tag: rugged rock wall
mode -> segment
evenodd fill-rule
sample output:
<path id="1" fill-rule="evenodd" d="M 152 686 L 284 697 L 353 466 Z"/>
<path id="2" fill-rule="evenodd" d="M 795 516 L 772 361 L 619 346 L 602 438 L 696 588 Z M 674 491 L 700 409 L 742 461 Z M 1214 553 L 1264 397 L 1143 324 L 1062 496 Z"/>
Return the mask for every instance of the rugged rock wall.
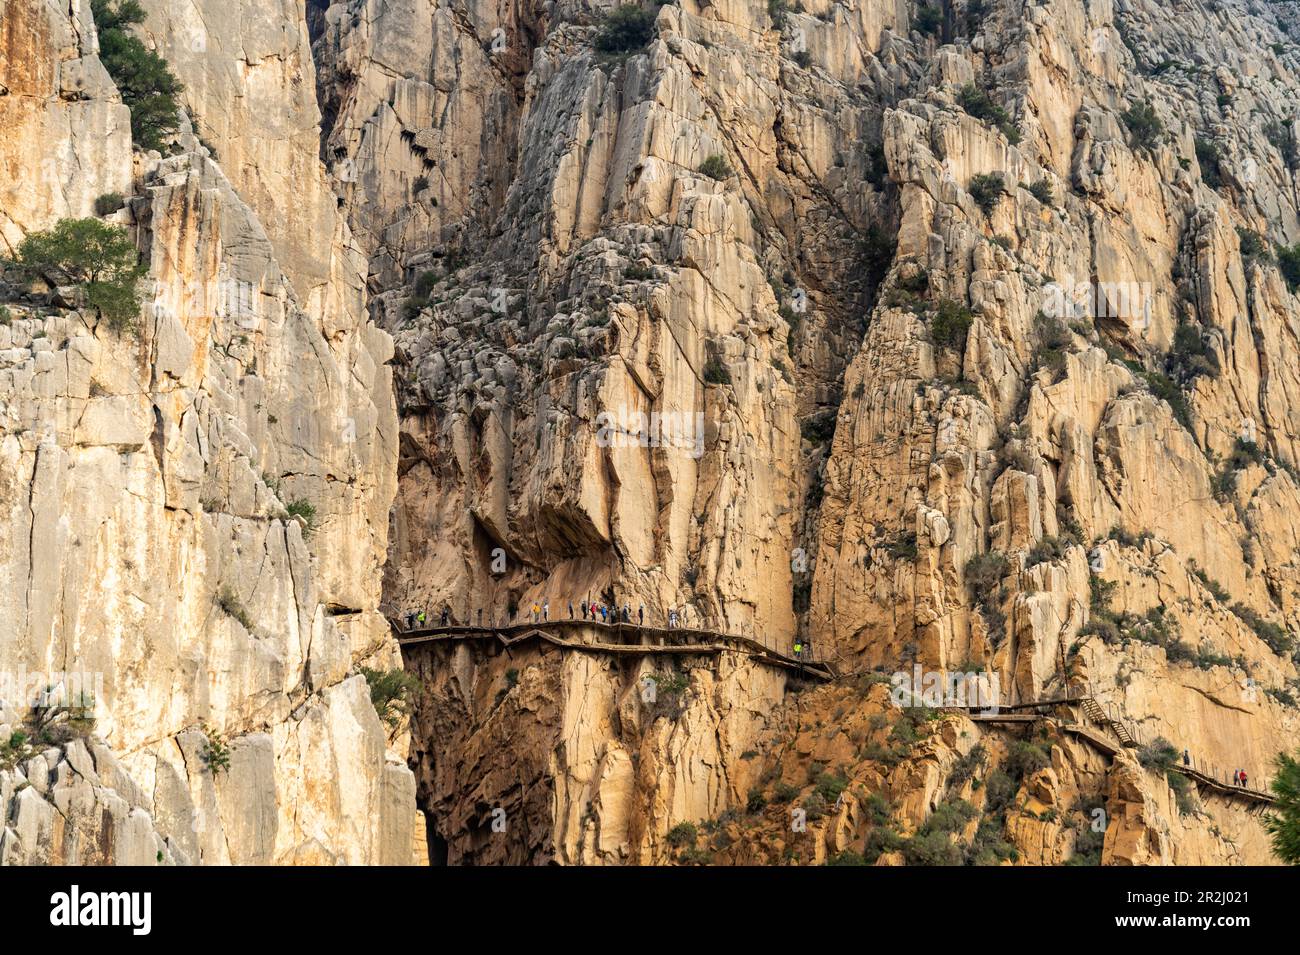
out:
<path id="1" fill-rule="evenodd" d="M 465 644 L 419 645 L 404 650 L 409 668 L 421 678 L 423 689 L 413 716 L 413 753 L 420 805 L 430 818 L 436 857 L 449 864 L 650 864 L 670 858 L 664 834 L 682 819 L 713 817 L 743 803 L 753 780 L 748 763 L 774 726 L 786 679 L 781 672 L 731 652 L 710 660 L 695 657 L 619 658 L 587 653 L 567 653 L 544 643 L 500 653 Z"/>
<path id="2" fill-rule="evenodd" d="M 593 48 L 612 3 L 419 0 L 179 5 L 151 0 L 145 34 L 178 70 L 197 133 L 174 158 L 128 157 L 124 114 L 97 66 L 84 3 L 26 4 L 27 27 L 5 17 L 6 62 L 24 63 L 0 98 L 5 127 L 48 142 L 56 157 L 93 153 L 93 186 L 57 160 L 33 197 L 8 189 L 0 222 L 7 243 L 133 178 L 137 195 L 121 216 L 149 251 L 160 305 L 136 353 L 70 307 L 1 328 L 10 358 L 8 601 L 22 622 L 11 658 L 32 667 L 112 655 L 100 718 L 122 766 L 146 781 L 196 751 L 195 720 L 247 738 L 248 790 L 285 794 L 236 844 L 253 858 L 385 858 L 402 825 L 372 807 L 409 801 L 410 774 L 391 764 L 353 663 L 394 657 L 376 609 L 380 584 L 390 605 L 500 618 L 519 606 L 597 599 L 780 641 L 802 635 L 848 677 L 904 667 L 995 672 L 1009 702 L 1085 692 L 1115 707 L 1143 741 L 1163 736 L 1207 766 L 1248 769 L 1258 783 L 1296 728 L 1296 303 L 1271 249 L 1297 240 L 1294 46 L 1285 3 L 1089 3 L 691 0 L 656 7 L 650 42 L 623 55 Z M 1262 830 L 1240 802 L 1171 790 L 1169 778 L 1068 729 L 1076 710 L 1017 734 L 946 716 L 927 733 L 873 690 L 842 686 L 791 695 L 783 680 L 729 660 L 693 662 L 673 712 L 638 710 L 639 675 L 582 655 L 503 660 L 468 648 L 417 663 L 427 685 L 414 723 L 414 761 L 434 855 L 454 861 L 705 861 L 678 824 L 708 822 L 715 861 L 816 861 L 853 851 L 887 862 L 927 860 L 938 843 L 964 846 L 961 861 L 1267 862 Z M 193 858 L 199 848 L 161 826 L 136 844 Z M 818 815 L 796 846 L 785 812 L 797 797 Z M 308 537 L 284 509 L 303 499 L 324 518 Z M 44 776 L 79 772 L 87 757 L 44 754 Z M 7 136 L 0 155 L 19 179 L 34 161 Z M 195 809 L 220 803 L 188 769 L 185 797 Z M 258 636 L 213 601 L 229 585 Z M 1108 820 L 1102 846 L 1080 837 L 1095 808 Z M 176 671 L 187 689 L 167 698 L 146 689 Z M 220 290 L 253 286 L 252 319 Z M 505 809 L 510 839 L 488 839 L 494 809 Z M 310 783 L 334 757 L 345 762 L 322 791 Z"/>
<path id="3" fill-rule="evenodd" d="M 592 50 L 606 4 L 318 4 L 312 28 L 330 127 L 327 150 L 401 361 L 402 452 L 386 592 L 397 605 L 449 608 L 462 621 L 549 599 L 554 608 L 587 596 L 783 638 L 802 633 L 846 672 L 907 666 L 994 671 L 1010 702 L 1083 691 L 1120 708 L 1144 741 L 1163 735 L 1205 763 L 1265 776 L 1272 754 L 1295 740 L 1294 496 L 1295 298 L 1265 251 L 1297 239 L 1293 50 L 1283 6 L 1257 3 L 942 3 L 936 20 L 901 2 L 683 3 L 660 6 L 649 45 L 624 57 Z M 1258 826 L 1233 802 L 1182 814 L 1162 776 L 1058 733 L 1052 759 L 1090 767 L 1087 786 L 1062 783 L 1062 798 L 1100 798 L 1129 828 L 1107 830 L 1107 862 L 1268 860 Z M 636 433 L 635 413 L 703 413 L 703 454 L 607 438 L 600 412 Z M 1063 861 L 1073 844 L 1006 821 L 1007 834 L 1031 861 Z M 436 786 L 440 834 L 456 846 L 474 826 Z M 552 841 L 574 809 L 559 786 L 553 815 L 529 845 Z M 994 579 L 968 580 L 969 560 L 995 550 L 1007 560 Z M 426 749 L 461 767 L 463 749 L 427 727 Z M 1144 143 L 1136 107 L 1149 102 L 1161 128 Z M 703 821 L 718 809 L 701 799 L 678 818 Z M 718 179 L 700 172 L 715 154 L 735 173 Z M 921 817 L 943 797 L 931 787 Z"/>
<path id="4" fill-rule="evenodd" d="M 111 187 L 133 195 L 113 220 L 130 229 L 148 262 L 150 291 L 137 335 L 116 333 L 73 299 L 14 306 L 0 333 L 0 497 L 5 514 L 0 542 L 0 664 L 7 674 L 89 673 L 99 744 L 17 750 L 0 774 L 1 859 L 9 862 L 402 863 L 411 859 L 414 781 L 376 714 L 358 662 L 392 667 L 398 659 L 377 603 L 397 454 L 388 336 L 367 322 L 362 270 L 316 157 L 318 130 L 304 13 L 294 5 L 221 4 L 201 19 L 214 33 L 173 34 L 170 6 L 152 5 L 148 31 L 186 85 L 186 106 L 223 123 L 181 136 L 175 156 L 130 155 L 129 118 L 99 62 L 87 4 L 18 0 L 3 10 L 6 95 L 0 98 L 7 183 L 37 180 L 53 193 L 3 198 L 5 243 L 65 216 L 89 216 L 94 198 Z M 205 757 L 212 737 L 229 742 L 229 769 L 215 772 Z M 30 700 L 8 700 L 0 734 L 8 740 Z M 52 177 L 37 178 L 46 156 L 55 156 Z"/>

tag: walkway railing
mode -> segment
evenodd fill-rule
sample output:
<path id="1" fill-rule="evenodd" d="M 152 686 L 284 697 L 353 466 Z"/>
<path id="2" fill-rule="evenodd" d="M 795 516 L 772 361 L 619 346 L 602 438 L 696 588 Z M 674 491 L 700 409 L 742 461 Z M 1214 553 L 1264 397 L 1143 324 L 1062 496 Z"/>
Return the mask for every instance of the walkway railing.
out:
<path id="1" fill-rule="evenodd" d="M 775 640 L 765 640 L 747 635 L 696 628 L 644 626 L 636 623 L 613 623 L 580 619 L 544 620 L 511 623 L 497 626 L 452 624 L 406 628 L 404 622 L 389 617 L 390 625 L 402 646 L 441 640 L 494 639 L 508 646 L 540 637 L 556 645 L 591 652 L 654 654 L 714 653 L 726 650 L 740 650 L 759 660 L 820 679 L 828 679 L 833 675 L 830 666 L 806 652 L 796 653 L 777 649 Z M 576 631 L 586 631 L 604 639 L 594 641 L 564 638 Z"/>
<path id="2" fill-rule="evenodd" d="M 1112 756 L 1117 755 L 1121 748 L 1138 748 L 1141 744 L 1141 732 L 1129 728 L 1116 704 L 1100 702 L 1091 695 L 1090 689 L 1084 688 L 1084 695 L 1072 696 L 1000 706 L 995 711 L 966 707 L 973 721 L 982 723 L 1031 724 L 1047 717 L 1040 711 L 1057 706 L 1079 705 L 1088 720 L 1110 731 L 1120 745 L 1114 748 L 1099 739 L 1084 725 L 1068 725 L 1064 728 Z M 1170 769 L 1195 780 L 1199 783 L 1224 795 L 1245 799 L 1258 804 L 1262 812 L 1263 806 L 1275 802 L 1275 797 L 1266 786 L 1262 789 L 1232 781 L 1232 773 L 1224 768 L 1200 759 L 1184 749 Z"/>

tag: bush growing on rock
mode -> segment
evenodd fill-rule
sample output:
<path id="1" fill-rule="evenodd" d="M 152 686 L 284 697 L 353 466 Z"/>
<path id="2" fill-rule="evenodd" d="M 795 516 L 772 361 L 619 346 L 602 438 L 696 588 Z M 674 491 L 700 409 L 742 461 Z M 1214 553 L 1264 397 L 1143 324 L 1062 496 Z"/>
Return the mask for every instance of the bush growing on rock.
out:
<path id="1" fill-rule="evenodd" d="M 1053 206 L 1055 198 L 1051 181 L 1046 178 L 1043 178 L 1036 181 L 1028 187 L 1030 192 L 1038 202 L 1047 206 Z"/>
<path id="2" fill-rule="evenodd" d="M 58 284 L 64 283 L 78 286 L 84 291 L 87 303 L 96 309 L 116 332 L 134 328 L 140 312 L 136 284 L 148 271 L 140 262 L 136 247 L 125 229 L 107 224 L 93 218 L 60 220 L 51 230 L 29 233 L 20 244 L 13 264 L 27 278 L 44 277 Z"/>
<path id="3" fill-rule="evenodd" d="M 250 634 L 254 628 L 253 621 L 233 588 L 226 584 L 220 591 L 217 597 L 217 604 L 224 613 L 239 622 Z"/>
<path id="4" fill-rule="evenodd" d="M 993 125 L 1001 131 L 1011 145 L 1018 145 L 1022 138 L 1009 113 L 1001 106 L 994 102 L 990 94 L 969 83 L 959 92 L 958 101 L 963 110 L 974 118 Z"/>
<path id="5" fill-rule="evenodd" d="M 1150 743 L 1144 745 L 1139 749 L 1138 756 L 1139 763 L 1144 767 L 1156 771 L 1165 772 L 1175 765 L 1178 758 L 1178 752 L 1168 740 L 1163 737 L 1159 737 Z"/>
<path id="6" fill-rule="evenodd" d="M 1222 167 L 1222 151 L 1218 144 L 1202 137 L 1197 137 L 1194 144 L 1197 161 L 1200 168 L 1203 181 L 1211 188 L 1217 190 L 1223 186 Z"/>
<path id="7" fill-rule="evenodd" d="M 612 11 L 604 20 L 594 42 L 595 49 L 603 53 L 612 54 L 629 53 L 642 48 L 651 40 L 655 14 L 642 10 L 634 4 L 625 4 Z"/>
<path id="8" fill-rule="evenodd" d="M 230 750 L 227 741 L 214 729 L 204 722 L 200 728 L 206 738 L 205 747 L 202 758 L 206 766 L 215 776 L 228 770 L 230 765 Z"/>
<path id="9" fill-rule="evenodd" d="M 694 845 L 697 840 L 698 833 L 694 824 L 688 821 L 679 823 L 669 830 L 666 836 L 666 840 L 669 845 L 675 848 Z"/>
<path id="10" fill-rule="evenodd" d="M 991 213 L 1006 190 L 1004 178 L 1001 173 L 991 173 L 989 174 L 977 174 L 971 178 L 968 190 L 977 205 L 986 216 Z"/>
<path id="11" fill-rule="evenodd" d="M 101 61 L 113 80 L 131 113 L 132 136 L 136 144 L 146 150 L 164 150 L 166 138 L 177 130 L 179 109 L 176 98 L 183 88 L 163 58 L 149 49 L 127 28 L 145 22 L 145 12 L 137 0 L 92 0 L 91 7 L 99 38 Z"/>
<path id="12" fill-rule="evenodd" d="M 1300 242 L 1290 247 L 1280 245 L 1276 247 L 1276 258 L 1281 273 L 1290 291 L 1294 293 L 1300 288 Z"/>
<path id="13" fill-rule="evenodd" d="M 395 727 L 409 710 L 411 699 L 420 687 L 420 682 L 415 675 L 399 667 L 388 670 L 380 670 L 363 667 L 359 670 L 368 684 L 371 701 L 379 717 L 390 727 Z"/>
<path id="14" fill-rule="evenodd" d="M 309 536 L 316 528 L 316 507 L 304 498 L 289 502 L 286 506 L 286 512 L 290 518 L 301 518 L 303 523 L 303 530 L 304 536 Z"/>
<path id="15" fill-rule="evenodd" d="M 1285 654 L 1294 647 L 1294 639 L 1283 627 L 1262 617 L 1247 605 L 1237 602 L 1232 605 L 1230 609 L 1245 624 L 1276 654 Z"/>
<path id="16" fill-rule="evenodd" d="M 125 200 L 121 193 L 113 192 L 100 195 L 95 201 L 94 206 L 95 215 L 103 217 L 111 214 L 122 208 L 125 203 Z"/>
<path id="17" fill-rule="evenodd" d="M 731 383 L 731 376 L 723 364 L 717 358 L 712 358 L 706 364 L 703 375 L 705 383 L 717 385 Z"/>
<path id="18" fill-rule="evenodd" d="M 992 594 L 999 585 L 1009 569 L 1009 560 L 999 551 L 994 550 L 971 558 L 967 563 L 965 569 L 965 576 L 975 595 L 977 600 L 981 600 Z"/>
<path id="19" fill-rule="evenodd" d="M 937 6 L 929 4 L 922 4 L 916 11 L 915 26 L 918 31 L 927 35 L 938 36 L 942 25 L 943 17 L 941 9 Z"/>
<path id="20" fill-rule="evenodd" d="M 1149 100 L 1144 100 L 1129 107 L 1121 116 L 1122 120 L 1130 135 L 1132 145 L 1137 148 L 1154 151 L 1164 133 L 1163 124 Z"/>
<path id="21" fill-rule="evenodd" d="M 960 353 L 964 351 L 968 333 L 973 321 L 973 313 L 965 306 L 949 300 L 941 300 L 936 313 L 930 322 L 930 336 L 935 345 Z"/>
<path id="22" fill-rule="evenodd" d="M 1275 774 L 1272 784 L 1272 790 L 1277 800 L 1271 813 L 1265 817 L 1265 827 L 1272 839 L 1273 850 L 1279 859 L 1291 865 L 1300 865 L 1300 759 L 1285 753 L 1279 753 L 1275 758 Z"/>
<path id="23" fill-rule="evenodd" d="M 698 172 L 710 178 L 720 181 L 730 178 L 733 172 L 725 157 L 720 154 L 710 154 L 699 167 Z"/>

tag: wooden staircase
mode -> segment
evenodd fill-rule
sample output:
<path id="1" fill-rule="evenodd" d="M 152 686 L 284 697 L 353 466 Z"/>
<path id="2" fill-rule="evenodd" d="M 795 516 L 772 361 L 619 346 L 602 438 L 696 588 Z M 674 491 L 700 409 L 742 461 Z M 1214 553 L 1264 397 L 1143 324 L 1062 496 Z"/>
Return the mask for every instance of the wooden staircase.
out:
<path id="1" fill-rule="evenodd" d="M 1088 719 L 1097 724 L 1109 728 L 1124 748 L 1136 748 L 1139 744 L 1126 725 L 1116 714 L 1115 708 L 1110 704 L 1103 705 L 1098 703 L 1095 698 L 1088 696 L 1082 698 L 1081 703 L 1084 712 Z"/>

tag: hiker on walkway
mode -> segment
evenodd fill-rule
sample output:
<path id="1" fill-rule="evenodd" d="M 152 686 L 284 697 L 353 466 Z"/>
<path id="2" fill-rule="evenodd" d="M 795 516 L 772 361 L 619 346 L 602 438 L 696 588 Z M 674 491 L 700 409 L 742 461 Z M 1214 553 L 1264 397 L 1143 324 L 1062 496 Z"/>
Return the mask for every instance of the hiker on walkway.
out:
<path id="1" fill-rule="evenodd" d="M 793 645 L 793 655 L 796 659 L 800 659 L 802 657 L 803 647 L 802 642 L 796 640 Z"/>
<path id="2" fill-rule="evenodd" d="M 644 623 L 645 611 L 644 604 L 641 604 L 638 609 L 639 625 L 643 627 Z"/>
<path id="3" fill-rule="evenodd" d="M 544 600 L 543 605 L 542 612 L 544 621 L 549 621 L 549 600 Z"/>
<path id="4" fill-rule="evenodd" d="M 607 609 L 606 605 L 602 604 L 600 607 L 601 620 L 603 624 L 607 622 Z"/>
<path id="5" fill-rule="evenodd" d="M 1242 787 L 1248 788 L 1247 773 L 1243 768 L 1240 774 L 1240 783 Z"/>
<path id="6" fill-rule="evenodd" d="M 441 626 L 446 627 L 448 626 L 450 615 L 450 609 L 445 604 L 441 614 Z"/>
<path id="7" fill-rule="evenodd" d="M 1236 769 L 1233 776 L 1233 786 L 1240 786 L 1240 781 L 1241 771 Z"/>
<path id="8" fill-rule="evenodd" d="M 1190 767 L 1191 763 L 1189 751 L 1185 748 L 1183 755 L 1183 763 L 1185 767 Z"/>
<path id="9" fill-rule="evenodd" d="M 426 614 L 424 610 L 420 610 L 417 616 L 417 622 L 421 628 L 423 627 L 426 621 Z"/>
<path id="10" fill-rule="evenodd" d="M 410 630 L 414 629 L 416 614 L 414 611 L 408 611 L 406 615 L 406 629 Z"/>
<path id="11" fill-rule="evenodd" d="M 630 624 L 631 616 L 631 610 L 630 605 L 625 603 L 623 610 L 623 622 Z"/>
<path id="12" fill-rule="evenodd" d="M 539 621 L 540 613 L 540 608 L 538 604 L 534 603 L 531 608 L 532 622 L 536 623 Z"/>
<path id="13" fill-rule="evenodd" d="M 585 621 L 588 617 L 588 605 L 584 602 L 581 606 L 582 616 Z"/>

